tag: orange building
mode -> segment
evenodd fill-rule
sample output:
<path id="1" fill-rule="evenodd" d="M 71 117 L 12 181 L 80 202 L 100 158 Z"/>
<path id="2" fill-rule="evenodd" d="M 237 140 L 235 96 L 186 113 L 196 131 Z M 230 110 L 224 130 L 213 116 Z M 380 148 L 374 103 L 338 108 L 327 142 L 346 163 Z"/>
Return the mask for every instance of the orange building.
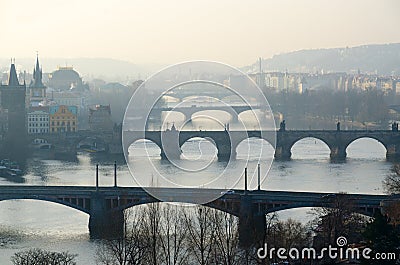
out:
<path id="1" fill-rule="evenodd" d="M 50 106 L 49 110 L 50 124 L 50 133 L 71 132 L 76 132 L 77 130 L 77 107 L 75 106 L 71 106 L 61 105 L 59 106 Z"/>

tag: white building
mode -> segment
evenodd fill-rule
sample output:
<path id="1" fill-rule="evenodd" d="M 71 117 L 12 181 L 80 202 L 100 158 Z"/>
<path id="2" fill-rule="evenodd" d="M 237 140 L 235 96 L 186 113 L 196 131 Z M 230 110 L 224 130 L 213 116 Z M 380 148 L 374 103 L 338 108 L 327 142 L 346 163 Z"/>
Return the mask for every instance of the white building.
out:
<path id="1" fill-rule="evenodd" d="M 49 133 L 49 113 L 41 110 L 35 110 L 37 111 L 29 112 L 27 115 L 28 119 L 27 122 L 27 126 L 28 134 L 32 134 Z"/>
<path id="2" fill-rule="evenodd" d="M 48 98 L 50 98 L 50 100 L 54 101 L 58 104 L 56 105 L 76 106 L 78 110 L 78 114 L 80 114 L 84 109 L 85 105 L 85 101 L 84 97 L 79 93 L 66 91 L 58 92 L 55 91 L 48 94 Z"/>

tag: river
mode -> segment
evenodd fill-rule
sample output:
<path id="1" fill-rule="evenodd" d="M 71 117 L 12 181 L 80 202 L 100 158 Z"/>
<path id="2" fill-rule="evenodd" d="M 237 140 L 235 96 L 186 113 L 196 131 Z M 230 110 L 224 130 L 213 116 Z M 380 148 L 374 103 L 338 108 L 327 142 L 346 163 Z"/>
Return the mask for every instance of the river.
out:
<path id="1" fill-rule="evenodd" d="M 330 163 L 329 158 L 329 149 L 318 139 L 306 138 L 296 143 L 292 149 L 292 160 L 284 162 L 274 161 L 267 177 L 262 185 L 262 189 L 277 190 L 330 192 L 339 192 L 379 194 L 383 193 L 382 181 L 391 171 L 392 164 L 385 160 L 385 148 L 374 139 L 360 139 L 352 143 L 347 149 L 348 157 L 347 161 L 343 163 Z M 95 264 L 96 243 L 90 240 L 88 230 L 88 216 L 74 209 L 48 202 L 28 200 L 16 200 L 0 202 L 0 264 L 11 264 L 10 257 L 13 253 L 33 247 L 37 247 L 57 251 L 67 251 L 78 254 L 77 260 L 79 264 Z M 118 167 L 118 184 L 122 186 L 131 186 L 136 185 L 122 157 L 94 157 L 87 154 L 79 154 L 76 161 L 71 162 L 33 158 L 27 162 L 27 174 L 23 176 L 24 181 L 18 185 L 95 185 L 95 164 L 100 163 L 100 185 L 113 185 L 113 162 L 117 159 Z M 224 166 L 224 162 L 218 162 L 215 158 L 215 149 L 210 142 L 199 139 L 194 139 L 183 146 L 184 155 L 190 158 L 197 157 L 199 145 L 205 158 L 210 163 L 202 181 L 190 175 L 175 175 L 171 165 L 160 160 L 158 147 L 150 142 L 136 142 L 131 148 L 132 153 L 133 165 L 139 165 L 139 174 L 147 174 L 150 184 L 152 171 L 156 170 L 163 173 L 174 175 L 177 180 L 196 185 L 218 173 Z M 262 140 L 256 139 L 251 139 L 240 144 L 237 150 L 238 156 L 234 164 L 237 171 L 232 171 L 232 177 L 238 178 L 237 188 L 243 187 L 243 169 L 245 158 L 249 155 L 248 169 L 256 169 L 258 162 L 257 157 L 251 156 L 263 149 L 263 158 L 261 162 L 261 170 L 264 175 L 268 168 L 262 163 L 263 159 L 267 159 L 273 151 L 272 147 Z M 305 209 L 297 209 L 278 213 L 283 218 L 291 217 L 305 221 L 308 217 Z M 153 166 L 142 163 L 143 159 L 145 146 L 147 146 Z M 0 185 L 16 184 L 9 180 L 0 178 Z M 231 188 L 224 186 L 225 180 L 218 180 L 215 185 L 222 188 Z M 256 184 L 253 180 L 252 189 Z"/>

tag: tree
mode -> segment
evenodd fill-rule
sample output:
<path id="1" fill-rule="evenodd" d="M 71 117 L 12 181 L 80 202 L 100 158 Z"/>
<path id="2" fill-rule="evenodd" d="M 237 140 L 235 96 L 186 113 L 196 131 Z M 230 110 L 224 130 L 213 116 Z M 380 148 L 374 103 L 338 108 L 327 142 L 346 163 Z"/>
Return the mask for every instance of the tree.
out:
<path id="1" fill-rule="evenodd" d="M 385 180 L 383 182 L 383 186 L 386 193 L 391 194 L 399 194 L 400 192 L 400 166 L 399 164 L 395 164 L 392 168 L 392 173 L 386 176 Z M 385 214 L 387 214 L 391 219 L 392 225 L 393 223 L 396 227 L 400 222 L 400 202 L 398 201 L 392 201 L 388 202 L 384 202 L 384 208 Z"/>
<path id="2" fill-rule="evenodd" d="M 141 221 L 142 217 L 141 211 L 131 211 L 124 214 L 125 225 L 124 223 L 125 230 L 123 237 L 115 239 L 106 240 L 102 241 L 97 250 L 97 263 L 105 265 L 136 265 L 143 264 L 148 248 L 146 234 L 142 232 L 143 226 Z M 134 218 L 127 218 L 132 216 Z"/>
<path id="3" fill-rule="evenodd" d="M 390 219 L 384 216 L 378 211 L 374 216 L 374 220 L 368 223 L 364 232 L 363 231 L 363 235 L 367 243 L 367 246 L 372 249 L 374 253 L 396 253 L 396 257 L 399 258 L 399 250 L 400 242 L 398 233 L 395 229 L 393 225 L 390 224 Z M 370 259 L 366 260 L 363 260 L 363 264 L 373 264 L 386 265 L 397 264 L 395 260 L 377 260 Z"/>
<path id="4" fill-rule="evenodd" d="M 198 264 L 203 265 L 213 264 L 212 262 L 213 258 L 213 254 L 216 254 L 215 249 L 216 245 L 215 236 L 215 228 L 213 222 L 213 210 L 207 207 L 198 206 L 195 208 L 185 212 L 184 217 L 185 223 L 187 228 L 188 236 L 188 246 L 192 255 L 192 257 Z"/>
<path id="5" fill-rule="evenodd" d="M 143 208 L 143 213 L 141 223 L 142 221 L 142 229 L 145 236 L 147 242 L 146 244 L 148 248 L 145 263 L 143 264 L 149 264 L 156 265 L 160 263 L 160 252 L 159 250 L 161 246 L 160 236 L 161 230 L 161 207 L 160 203 L 152 203 L 147 205 L 147 206 Z"/>
<path id="6" fill-rule="evenodd" d="M 274 225 L 274 229 L 276 234 L 279 241 L 274 243 L 276 247 L 284 247 L 285 249 L 296 248 L 300 249 L 300 248 L 308 246 L 310 242 L 310 231 L 300 222 L 290 218 L 285 221 L 279 221 Z"/>
<path id="7" fill-rule="evenodd" d="M 295 248 L 299 250 L 305 247 L 309 247 L 311 241 L 310 230 L 304 225 L 300 222 L 290 218 L 284 221 L 279 220 L 272 216 L 270 219 L 271 223 L 267 227 L 267 235 L 266 242 L 269 249 L 276 248 L 274 249 L 284 248 L 288 250 L 292 248 Z M 275 255 L 270 262 L 279 262 L 279 258 Z"/>
<path id="8" fill-rule="evenodd" d="M 183 208 L 179 208 L 175 205 L 163 205 L 162 210 L 161 234 L 160 239 L 161 251 L 162 259 L 164 260 L 163 264 L 170 265 L 188 264 L 188 248 L 186 243 L 187 237 L 187 233 L 183 211 Z"/>
<path id="9" fill-rule="evenodd" d="M 386 193 L 391 194 L 399 194 L 400 192 L 400 164 L 395 164 L 392 168 L 392 173 L 386 176 L 385 180 L 383 182 L 384 189 Z"/>
<path id="10" fill-rule="evenodd" d="M 329 196 L 325 198 L 327 206 L 325 207 L 312 209 L 316 217 L 313 222 L 313 228 L 316 235 L 313 243 L 316 248 L 326 247 L 328 245 L 335 245 L 338 237 L 342 236 L 346 237 L 349 243 L 353 243 L 358 242 L 362 239 L 361 234 L 365 225 L 367 218 L 357 213 L 353 201 L 348 198 L 345 193 Z"/>
<path id="11" fill-rule="evenodd" d="M 36 248 L 27 250 L 15 253 L 11 258 L 11 262 L 16 265 L 75 265 L 76 263 L 75 259 L 77 256 L 77 254 L 73 254 L 66 252 L 53 252 Z"/>
<path id="12" fill-rule="evenodd" d="M 238 221 L 238 218 L 234 216 L 224 212 L 214 210 L 213 222 L 215 225 L 215 239 L 217 254 L 216 252 L 215 258 L 218 262 L 218 264 L 231 265 L 238 264 L 242 264 L 240 257 L 241 251 L 239 247 Z"/>

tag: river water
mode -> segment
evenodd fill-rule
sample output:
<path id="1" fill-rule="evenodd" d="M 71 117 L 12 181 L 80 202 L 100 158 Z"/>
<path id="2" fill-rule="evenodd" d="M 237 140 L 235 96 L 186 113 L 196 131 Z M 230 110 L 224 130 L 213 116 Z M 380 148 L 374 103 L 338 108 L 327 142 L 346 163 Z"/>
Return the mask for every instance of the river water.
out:
<path id="1" fill-rule="evenodd" d="M 306 138 L 296 143 L 292 149 L 292 160 L 284 162 L 274 161 L 265 181 L 261 184 L 263 189 L 276 190 L 328 192 L 339 192 L 379 194 L 383 193 L 382 186 L 382 181 L 389 173 L 393 164 L 385 161 L 385 148 L 374 139 L 360 139 L 352 143 L 347 149 L 348 157 L 346 163 L 330 163 L 329 158 L 329 149 L 321 141 L 311 138 Z M 37 247 L 57 251 L 67 251 L 78 254 L 78 264 L 95 264 L 96 243 L 89 239 L 88 228 L 88 216 L 76 210 L 53 203 L 30 200 L 16 200 L 0 202 L 0 264 L 10 264 L 10 257 L 13 253 L 33 247 Z M 117 159 L 118 167 L 118 184 L 122 186 L 132 186 L 137 185 L 130 174 L 123 157 L 96 157 L 85 154 L 79 154 L 76 161 L 71 162 L 33 158 L 28 161 L 27 173 L 23 178 L 24 182 L 17 185 L 95 185 L 95 164 L 100 163 L 100 185 L 113 185 L 113 162 Z M 138 142 L 131 146 L 130 152 L 133 165 L 137 165 L 140 174 L 147 174 L 151 185 L 151 176 L 154 170 L 160 171 L 171 175 L 171 165 L 160 160 L 158 147 L 150 142 Z M 241 142 L 237 150 L 238 156 L 235 163 L 237 170 L 232 173 L 232 177 L 239 179 L 236 187 L 243 187 L 243 170 L 244 162 L 249 156 L 248 168 L 254 170 L 259 162 L 252 154 L 257 153 L 262 149 L 261 171 L 264 175 L 268 168 L 262 162 L 270 156 L 273 151 L 272 147 L 262 140 L 257 139 Z M 224 163 L 215 159 L 215 149 L 210 142 L 199 139 L 194 139 L 183 146 L 183 154 L 188 158 L 196 158 L 199 154 L 199 146 L 206 160 L 210 162 L 209 169 L 202 180 L 194 179 L 185 181 L 194 185 L 199 185 L 215 172 L 224 167 Z M 297 209 L 278 213 L 283 218 L 291 217 L 302 220 L 307 220 L 306 209 Z M 153 166 L 143 163 L 144 147 L 147 147 Z M 0 185 L 16 184 L 9 180 L 0 178 Z M 219 180 L 214 184 L 221 188 L 231 188 L 224 186 L 225 180 Z M 175 176 L 177 178 L 191 178 L 191 174 Z M 255 187 L 256 183 L 252 181 L 251 188 Z"/>

